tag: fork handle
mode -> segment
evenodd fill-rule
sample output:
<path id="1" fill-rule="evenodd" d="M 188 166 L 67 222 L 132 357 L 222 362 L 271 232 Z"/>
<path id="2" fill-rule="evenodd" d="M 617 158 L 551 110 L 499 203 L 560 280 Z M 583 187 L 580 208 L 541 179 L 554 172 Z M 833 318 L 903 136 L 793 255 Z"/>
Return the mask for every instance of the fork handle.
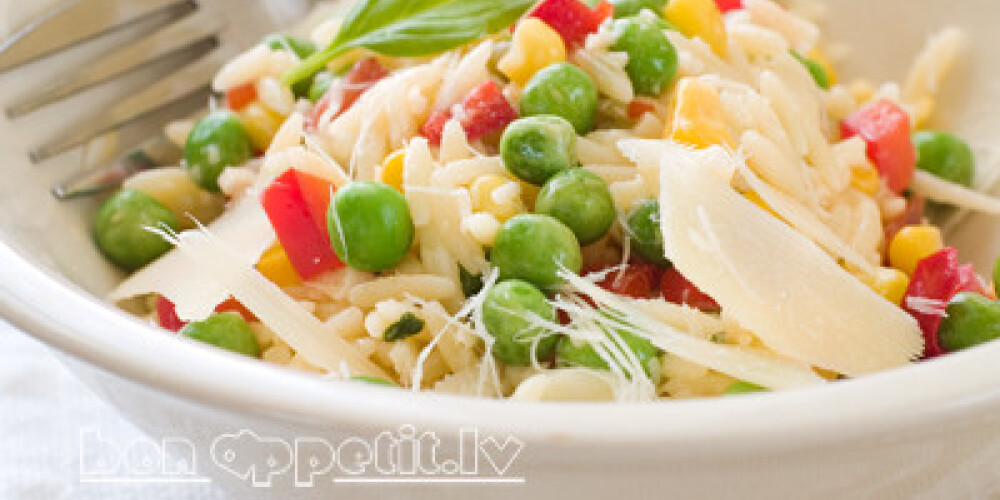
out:
<path id="1" fill-rule="evenodd" d="M 94 195 L 120 186 L 124 180 L 138 172 L 165 165 L 176 164 L 182 156 L 181 150 L 163 135 L 159 134 L 143 143 L 137 148 L 123 155 L 114 161 L 83 172 L 53 187 L 52 193 L 57 199 L 66 200 Z"/>

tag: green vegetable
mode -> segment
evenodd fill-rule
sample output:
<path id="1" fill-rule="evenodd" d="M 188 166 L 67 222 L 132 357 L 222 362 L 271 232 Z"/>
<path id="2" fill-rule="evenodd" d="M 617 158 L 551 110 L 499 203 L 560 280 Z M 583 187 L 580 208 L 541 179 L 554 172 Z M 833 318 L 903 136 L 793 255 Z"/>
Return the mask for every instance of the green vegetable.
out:
<path id="1" fill-rule="evenodd" d="M 411 247 L 414 236 L 414 228 L 408 204 L 403 196 L 393 188 L 381 183 L 360 180 L 337 190 L 332 199 L 327 214 L 327 222 L 332 246 L 338 257 L 349 266 L 362 271 L 375 272 L 395 267 L 404 257 Z"/>
<path id="2" fill-rule="evenodd" d="M 555 310 L 540 290 L 528 282 L 517 280 L 507 280 L 499 283 L 488 291 L 482 310 L 482 319 L 487 332 L 496 339 L 492 349 L 493 356 L 498 360 L 510 365 L 526 366 L 530 364 L 533 342 L 537 339 L 536 359 L 541 360 L 550 358 L 559 337 L 533 323 L 531 318 L 538 318 L 554 323 L 557 319 Z"/>
<path id="3" fill-rule="evenodd" d="M 380 377 L 369 376 L 365 375 L 357 375 L 350 377 L 350 380 L 355 381 L 361 382 L 374 385 L 386 386 L 391 387 L 398 387 L 398 385 L 391 381 Z"/>
<path id="4" fill-rule="evenodd" d="M 662 16 L 662 12 L 668 0 L 609 0 L 614 7 L 614 12 L 613 17 L 617 19 L 635 16 L 639 14 L 643 9 L 648 9 L 658 16 Z"/>
<path id="5" fill-rule="evenodd" d="M 463 294 L 467 298 L 472 297 L 480 292 L 484 286 L 483 277 L 481 274 L 473 274 L 460 265 L 459 266 L 459 279 Z"/>
<path id="6" fill-rule="evenodd" d="M 263 43 L 273 50 L 289 50 L 301 59 L 307 58 L 316 52 L 316 46 L 311 41 L 292 36 L 280 34 L 271 34 L 264 38 Z"/>
<path id="7" fill-rule="evenodd" d="M 638 202 L 632 209 L 626 223 L 626 230 L 630 238 L 631 249 L 650 262 L 665 267 L 670 265 L 664 254 L 663 241 L 659 218 L 659 205 L 657 200 L 648 199 Z"/>
<path id="8" fill-rule="evenodd" d="M 411 312 L 407 312 L 400 317 L 395 323 L 386 328 L 383 334 L 383 339 L 388 342 L 392 342 L 410 337 L 422 331 L 425 325 L 424 321 Z"/>
<path id="9" fill-rule="evenodd" d="M 528 81 L 522 92 L 519 105 L 521 116 L 551 115 L 560 116 L 572 124 L 578 134 L 584 134 L 592 129 L 597 111 L 598 103 L 598 92 L 595 84 L 589 76 L 576 66 L 566 63 L 557 63 L 540 70 Z"/>
<path id="10" fill-rule="evenodd" d="M 920 131 L 911 136 L 917 152 L 917 168 L 928 172 L 948 181 L 971 188 L 975 173 L 975 159 L 970 147 L 960 138 L 950 133 L 935 131 Z"/>
<path id="11" fill-rule="evenodd" d="M 117 265 L 127 270 L 134 270 L 144 266 L 170 250 L 171 246 L 163 237 L 146 229 L 155 228 L 177 230 L 178 222 L 172 211 L 147 194 L 134 189 L 122 189 L 105 201 L 96 213 L 93 234 L 99 248 L 107 258 Z"/>
<path id="12" fill-rule="evenodd" d="M 736 395 L 760 392 L 767 392 L 767 389 L 758 385 L 749 382 L 741 381 L 736 381 L 730 385 L 724 390 L 723 394 L 728 395 Z"/>
<path id="13" fill-rule="evenodd" d="M 806 68 L 813 78 L 817 85 L 823 89 L 830 89 L 830 79 L 824 67 L 816 61 L 801 55 L 794 51 L 791 51 L 792 56 L 801 62 Z"/>
<path id="14" fill-rule="evenodd" d="M 550 216 L 537 214 L 520 214 L 506 221 L 498 232 L 491 254 L 491 263 L 498 268 L 500 280 L 514 278 L 524 280 L 542 288 L 554 287 L 564 282 L 557 274 L 563 268 L 578 274 L 582 266 L 582 257 L 580 247 L 572 231 L 558 220 Z"/>
<path id="15" fill-rule="evenodd" d="M 1000 257 L 994 263 L 993 272 L 993 276 L 994 295 L 1000 296 Z"/>
<path id="16" fill-rule="evenodd" d="M 493 0 L 363 0 L 356 3 L 344 19 L 338 33 L 329 46 L 306 59 L 302 64 L 283 76 L 283 81 L 289 85 L 307 78 L 324 68 L 331 60 L 353 48 L 364 47 L 381 54 L 398 57 L 419 57 L 443 52 L 512 26 L 536 0 L 506 0 L 500 3 Z"/>
<path id="17" fill-rule="evenodd" d="M 576 135 L 573 125 L 561 117 L 544 115 L 517 119 L 504 130 L 500 144 L 501 157 L 507 170 L 522 180 L 537 185 L 541 185 L 558 172 L 569 169 L 577 165 L 575 149 Z"/>
<path id="18" fill-rule="evenodd" d="M 311 81 L 310 88 L 307 95 L 309 100 L 314 103 L 318 102 L 329 90 L 336 78 L 333 74 L 327 71 L 323 71 L 316 74 Z"/>
<path id="19" fill-rule="evenodd" d="M 249 324 L 237 313 L 220 313 L 213 315 L 202 321 L 189 323 L 180 330 L 180 334 L 227 350 L 253 357 L 260 357 L 260 347 L 257 339 Z"/>
<path id="20" fill-rule="evenodd" d="M 286 35 L 276 34 L 266 36 L 263 43 L 273 50 L 288 50 L 295 54 L 299 59 L 303 59 L 307 58 L 316 52 L 316 46 L 310 41 Z M 321 73 L 317 72 L 289 86 L 296 98 L 302 98 L 308 96 L 314 83 L 315 77 Z"/>
<path id="21" fill-rule="evenodd" d="M 972 347 L 1000 337 L 1000 304 L 978 294 L 964 292 L 956 295 L 950 302 L 946 310 L 946 317 L 942 320 L 938 332 L 939 343 L 945 351 L 950 352 Z"/>
<path id="22" fill-rule="evenodd" d="M 220 109 L 213 112 L 199 121 L 189 134 L 184 147 L 184 166 L 190 177 L 202 188 L 211 192 L 219 192 L 218 179 L 225 168 L 240 166 L 253 157 L 254 147 L 250 137 L 240 119 L 230 111 Z"/>
<path id="23" fill-rule="evenodd" d="M 615 221 L 617 214 L 613 198 L 605 181 L 592 172 L 579 168 L 560 172 L 547 181 L 538 195 L 535 204 L 535 212 L 552 216 L 561 221 L 572 230 L 582 246 L 598 240 L 604 236 Z"/>
<path id="24" fill-rule="evenodd" d="M 568 337 L 563 337 L 558 344 L 556 352 L 556 362 L 558 366 L 571 367 L 585 367 L 603 370 L 609 370 L 609 365 L 597 352 L 590 343 L 578 343 Z M 642 366 L 645 373 L 654 383 L 658 383 L 660 379 L 660 358 L 661 350 L 646 339 L 625 331 L 618 331 L 617 335 L 634 354 Z"/>
<path id="25" fill-rule="evenodd" d="M 628 62 L 625 68 L 636 92 L 643 95 L 660 96 L 673 81 L 676 75 L 678 65 L 677 52 L 658 23 L 644 17 L 633 17 L 618 20 L 613 24 L 617 39 L 610 50 L 628 53 Z"/>

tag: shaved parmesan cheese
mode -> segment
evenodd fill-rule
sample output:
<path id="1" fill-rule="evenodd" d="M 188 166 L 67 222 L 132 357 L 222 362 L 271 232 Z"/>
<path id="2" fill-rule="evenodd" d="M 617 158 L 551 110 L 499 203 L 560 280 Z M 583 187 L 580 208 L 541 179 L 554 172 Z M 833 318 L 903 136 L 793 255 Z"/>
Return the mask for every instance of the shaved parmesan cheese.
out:
<path id="1" fill-rule="evenodd" d="M 682 274 L 715 300 L 744 327 L 754 332 L 768 348 L 800 362 L 853 376 L 903 365 L 919 356 L 923 349 L 923 339 L 916 321 L 902 310 L 884 299 L 847 272 L 817 246 L 789 226 L 755 207 L 753 203 L 707 172 L 682 149 L 663 155 L 661 169 L 661 225 L 667 256 Z"/>
<path id="2" fill-rule="evenodd" d="M 204 274 L 186 254 L 175 249 L 129 277 L 108 295 L 109 300 L 116 302 L 145 294 L 156 293 L 164 296 L 174 303 L 178 317 L 186 321 L 203 319 L 212 313 L 215 307 L 229 296 L 227 290 L 209 275 Z M 208 227 L 214 237 L 228 247 L 234 249 L 234 264 L 253 266 L 264 251 L 272 245 L 275 239 L 273 230 L 256 196 L 247 196 L 232 209 L 226 212 Z"/>
<path id="3" fill-rule="evenodd" d="M 195 263 L 194 267 L 206 281 L 211 280 L 217 286 L 232 294 L 234 298 L 259 318 L 262 323 L 296 351 L 296 355 L 312 365 L 326 369 L 330 372 L 348 375 L 364 375 L 388 378 L 383 370 L 376 366 L 345 340 L 332 331 L 277 286 L 262 275 L 229 245 L 218 239 L 206 230 L 185 232 L 175 237 L 171 237 L 179 252 Z"/>
<path id="4" fill-rule="evenodd" d="M 973 210 L 993 215 L 1000 215 L 1000 200 L 982 193 L 942 179 L 930 173 L 919 170 L 915 172 L 913 182 L 909 187 L 915 193 L 934 201 L 951 204 L 957 207 Z"/>

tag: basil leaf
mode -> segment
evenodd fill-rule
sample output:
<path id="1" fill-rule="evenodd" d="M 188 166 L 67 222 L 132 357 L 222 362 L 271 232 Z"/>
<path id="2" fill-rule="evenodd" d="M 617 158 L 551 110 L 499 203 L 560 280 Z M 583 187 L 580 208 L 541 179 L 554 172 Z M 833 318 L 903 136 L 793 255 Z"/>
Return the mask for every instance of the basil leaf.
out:
<path id="1" fill-rule="evenodd" d="M 482 289 L 484 285 L 483 276 L 480 274 L 472 274 L 459 264 L 459 278 L 464 297 L 469 298 L 479 293 Z"/>
<path id="2" fill-rule="evenodd" d="M 391 342 L 407 338 L 418 333 L 423 329 L 425 324 L 423 320 L 418 317 L 411 312 L 407 312 L 401 316 L 401 318 L 387 328 L 383 334 L 384 341 Z"/>
<path id="3" fill-rule="evenodd" d="M 537 0 L 376 0 L 361 0 L 347 15 L 336 37 L 327 48 L 312 55 L 283 77 L 284 84 L 291 85 L 319 71 L 332 59 L 353 48 L 364 47 L 384 55 L 396 57 L 416 57 L 440 53 L 476 39 L 502 30 L 517 21 Z"/>

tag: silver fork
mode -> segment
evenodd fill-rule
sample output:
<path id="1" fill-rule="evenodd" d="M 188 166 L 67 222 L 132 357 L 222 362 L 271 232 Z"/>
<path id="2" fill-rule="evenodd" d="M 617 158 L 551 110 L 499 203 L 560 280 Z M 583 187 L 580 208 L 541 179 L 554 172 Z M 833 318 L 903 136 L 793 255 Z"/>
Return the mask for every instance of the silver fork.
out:
<path id="1" fill-rule="evenodd" d="M 94 60 L 86 61 L 67 72 L 66 78 L 5 103 L 6 115 L 12 120 L 67 99 L 91 87 L 105 83 L 147 66 L 180 63 L 154 83 L 109 105 L 97 115 L 70 122 L 64 131 L 46 138 L 28 153 L 32 162 L 38 163 L 85 144 L 102 134 L 120 130 L 141 119 L 193 99 L 207 102 L 212 76 L 227 61 L 259 41 L 266 34 L 286 29 L 305 17 L 317 0 L 63 0 L 57 7 L 0 42 L 0 74 L 118 30 L 149 26 L 152 33 L 118 47 Z M 62 198 L 88 194 L 114 185 L 134 171 L 178 160 L 180 151 L 158 135 L 112 163 L 84 173 L 53 188 L 54 195 Z"/>

